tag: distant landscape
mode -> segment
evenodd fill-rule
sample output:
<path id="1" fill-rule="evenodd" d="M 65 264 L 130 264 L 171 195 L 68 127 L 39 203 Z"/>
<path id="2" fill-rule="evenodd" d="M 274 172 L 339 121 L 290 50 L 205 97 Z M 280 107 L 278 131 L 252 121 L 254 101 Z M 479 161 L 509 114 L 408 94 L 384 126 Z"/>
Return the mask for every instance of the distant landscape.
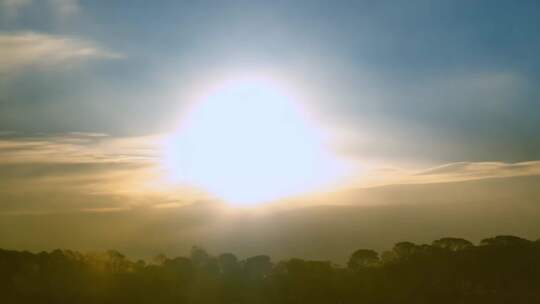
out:
<path id="1" fill-rule="evenodd" d="M 442 238 L 429 244 L 415 244 L 407 241 L 395 244 L 392 249 L 381 253 L 368 249 L 359 249 L 352 253 L 346 265 L 337 265 L 328 261 L 308 260 L 294 258 L 283 261 L 274 261 L 268 255 L 259 255 L 240 260 L 232 252 L 214 255 L 198 247 L 192 247 L 190 257 L 168 257 L 160 254 L 150 261 L 132 260 L 116 251 L 88 253 L 60 249 L 49 252 L 32 253 L 24 251 L 0 250 L 0 292 L 5 303 L 213 303 L 428 303 L 539 303 L 538 287 L 540 283 L 540 240 L 532 241 L 514 236 L 497 236 L 484 239 L 477 246 L 461 238 Z"/>

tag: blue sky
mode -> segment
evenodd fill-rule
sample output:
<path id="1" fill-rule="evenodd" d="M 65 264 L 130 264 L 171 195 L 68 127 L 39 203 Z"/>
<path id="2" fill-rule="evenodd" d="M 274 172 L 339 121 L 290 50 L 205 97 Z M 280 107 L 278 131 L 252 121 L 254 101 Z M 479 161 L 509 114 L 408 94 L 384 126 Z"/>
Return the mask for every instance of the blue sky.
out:
<path id="1" fill-rule="evenodd" d="M 72 56 L 47 65 L 47 53 L 29 63 L 3 63 L 5 72 L 0 77 L 0 129 L 21 132 L 98 132 L 116 135 L 146 135 L 167 131 L 186 102 L 180 96 L 203 79 L 221 71 L 260 69 L 273 71 L 307 85 L 313 98 L 309 101 L 326 125 L 347 130 L 348 137 L 340 146 L 343 151 L 364 157 L 402 158 L 438 163 L 461 161 L 501 161 L 512 162 L 538 159 L 540 154 L 539 111 L 540 39 L 537 32 L 540 27 L 540 6 L 537 1 L 227 1 L 151 1 L 1 0 L 0 36 L 10 38 L 32 33 L 37 44 L 49 39 L 70 39 L 67 44 L 53 51 L 77 52 L 77 48 L 92 47 L 96 52 L 87 56 Z M 17 52 L 3 44 L 4 52 Z"/>

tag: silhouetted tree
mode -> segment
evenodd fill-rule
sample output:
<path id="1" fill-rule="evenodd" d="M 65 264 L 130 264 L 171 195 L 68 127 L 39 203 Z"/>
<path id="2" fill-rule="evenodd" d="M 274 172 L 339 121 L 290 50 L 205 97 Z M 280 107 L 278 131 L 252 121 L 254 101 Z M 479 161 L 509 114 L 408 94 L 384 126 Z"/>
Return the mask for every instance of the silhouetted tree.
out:
<path id="1" fill-rule="evenodd" d="M 353 270 L 357 270 L 361 268 L 377 265 L 379 261 L 379 257 L 378 253 L 372 250 L 366 249 L 359 249 L 352 254 L 348 262 L 348 267 Z"/>
<path id="2" fill-rule="evenodd" d="M 540 242 L 506 235 L 483 239 L 478 247 L 460 238 L 444 238 L 434 241 L 431 245 L 400 242 L 379 257 L 377 252 L 367 249 L 356 250 L 351 256 L 345 269 L 325 261 L 312 261 L 294 258 L 273 265 L 269 256 L 259 255 L 240 261 L 230 252 L 214 257 L 199 247 L 194 247 L 189 258 L 183 257 L 168 258 L 162 254 L 151 263 L 140 261 L 133 262 L 115 250 L 85 254 L 68 250 L 35 253 L 0 250 L 0 304 L 73 303 L 83 304 L 104 303 L 108 304 L 137 303 L 241 304 L 346 303 L 384 304 L 410 303 L 465 304 L 540 303 Z"/>
<path id="3" fill-rule="evenodd" d="M 500 247 L 505 246 L 518 246 L 527 245 L 531 242 L 527 240 L 516 236 L 506 235 L 500 235 L 502 236 L 497 236 L 492 238 L 488 238 L 484 239 L 481 241 L 481 245 L 496 246 Z"/>
<path id="4" fill-rule="evenodd" d="M 399 242 L 394 245 L 393 250 L 392 250 L 395 255 L 396 258 L 401 259 L 408 259 L 418 252 L 418 247 L 414 243 L 408 242 Z"/>
<path id="5" fill-rule="evenodd" d="M 266 255 L 260 255 L 252 257 L 245 260 L 243 264 L 244 264 L 244 268 L 245 272 L 249 278 L 256 279 L 260 279 L 264 277 L 269 274 L 272 269 L 272 265 L 270 257 Z"/>
<path id="6" fill-rule="evenodd" d="M 448 238 L 442 238 L 433 242 L 432 245 L 439 248 L 446 249 L 452 251 L 459 251 L 471 248 L 474 246 L 471 242 L 464 239 L 447 237 Z"/>

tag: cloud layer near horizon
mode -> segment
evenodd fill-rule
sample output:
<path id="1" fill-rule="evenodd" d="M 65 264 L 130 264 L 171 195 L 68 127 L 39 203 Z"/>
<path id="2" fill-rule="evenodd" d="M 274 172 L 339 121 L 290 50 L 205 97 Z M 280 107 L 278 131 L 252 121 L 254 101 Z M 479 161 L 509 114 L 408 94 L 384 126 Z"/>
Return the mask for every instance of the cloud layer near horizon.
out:
<path id="1" fill-rule="evenodd" d="M 103 134 L 71 133 L 62 135 L 25 137 L 20 137 L 7 134 L 0 138 L 0 180 L 4 186 L 0 192 L 1 201 L 0 212 L 14 213 L 69 212 L 99 210 L 105 211 L 145 204 L 159 204 L 166 196 L 157 194 L 152 185 L 160 177 L 156 177 L 156 154 L 154 145 L 158 139 L 150 137 L 130 138 L 112 138 Z"/>
<path id="2" fill-rule="evenodd" d="M 24 136 L 6 133 L 0 137 L 0 180 L 5 187 L 0 191 L 0 213 L 70 212 L 91 210 L 114 211 L 121 207 L 128 208 L 142 206 L 179 206 L 210 197 L 200 194 L 196 195 L 186 189 L 191 185 L 183 185 L 183 188 L 168 184 L 165 170 L 160 162 L 163 134 L 143 137 L 112 137 L 104 134 L 74 133 L 50 135 Z M 359 189 L 376 186 L 385 186 L 395 184 L 421 184 L 455 182 L 483 179 L 540 175 L 540 160 L 510 164 L 501 162 L 466 162 L 446 164 L 432 168 L 403 169 L 389 168 L 374 168 L 358 177 L 349 185 L 344 185 L 344 194 L 351 189 Z M 333 201 L 320 202 L 325 195 L 320 196 L 316 194 L 314 199 L 308 196 L 295 199 L 303 202 L 298 205 L 329 204 L 341 204 L 352 201 L 350 198 L 340 199 L 333 196 Z"/>
<path id="3" fill-rule="evenodd" d="M 279 258 L 298 256 L 317 259 L 329 258 L 342 263 L 350 252 L 360 247 L 383 249 L 400 240 L 422 241 L 449 235 L 476 239 L 499 233 L 513 233 L 532 238 L 537 237 L 540 227 L 534 217 L 539 207 L 535 202 L 540 196 L 537 184 L 540 177 L 540 161 L 509 164 L 500 162 L 456 163 L 430 168 L 420 168 L 413 170 L 374 168 L 371 177 L 378 176 L 377 183 L 370 184 L 366 176 L 360 176 L 356 185 L 333 193 L 301 198 L 286 203 L 250 210 L 232 210 L 204 194 L 185 187 L 181 188 L 167 186 L 163 179 L 163 172 L 159 165 L 159 143 L 163 135 L 122 138 L 102 134 L 76 133 L 26 136 L 16 133 L 4 132 L 0 138 L 0 247 L 17 249 L 42 250 L 60 247 L 87 250 L 119 249 L 132 256 L 147 258 L 160 252 L 172 255 L 186 254 L 192 245 L 199 244 L 215 252 L 232 251 L 244 256 L 265 252 Z"/>

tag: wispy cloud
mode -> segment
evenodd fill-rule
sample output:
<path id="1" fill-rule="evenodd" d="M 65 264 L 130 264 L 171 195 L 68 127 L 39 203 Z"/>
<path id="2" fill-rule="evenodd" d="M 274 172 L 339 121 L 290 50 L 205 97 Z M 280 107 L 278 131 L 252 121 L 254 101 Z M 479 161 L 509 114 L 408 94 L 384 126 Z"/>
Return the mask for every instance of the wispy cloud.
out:
<path id="1" fill-rule="evenodd" d="M 12 19 L 16 18 L 26 9 L 31 7 L 39 2 L 41 4 L 45 3 L 46 6 L 58 17 L 69 17 L 74 15 L 80 12 L 81 8 L 78 0 L 42 0 L 38 1 L 34 0 L 0 0 L 0 8 L 2 8 L 5 13 L 5 17 Z"/>
<path id="2" fill-rule="evenodd" d="M 69 133 L 53 135 L 41 135 L 25 136 L 14 133 L 8 133 L 0 138 L 0 154 L 2 157 L 1 163 L 38 162 L 57 163 L 112 162 L 151 161 L 155 159 L 155 149 L 154 145 L 159 137 L 128 137 L 122 138 L 112 137 L 106 134 L 94 133 L 73 132 Z"/>
<path id="3" fill-rule="evenodd" d="M 160 181 L 158 155 L 159 137 L 146 137 L 116 138 L 104 134 L 86 133 L 75 133 L 52 135 L 22 136 L 16 133 L 0 135 L 0 182 L 4 187 L 0 191 L 1 204 L 0 213 L 13 212 L 55 212 L 95 210 L 115 210 L 131 206 L 157 204 L 172 199 L 168 196 L 172 191 L 164 192 L 160 191 L 156 181 Z"/>
<path id="4" fill-rule="evenodd" d="M 529 175 L 533 175 L 540 174 L 540 161 L 530 161 L 526 162 L 513 163 L 493 162 L 460 162 L 447 164 L 422 171 L 416 174 L 418 176 L 445 176 L 449 177 L 470 179 L 471 178 L 478 178 L 503 177 Z"/>
<path id="5" fill-rule="evenodd" d="M 16 33 L 0 33 L 0 73 L 7 73 L 30 67 L 41 66 L 57 66 L 61 64 L 72 63 L 76 63 L 91 59 L 117 59 L 122 57 L 122 55 L 105 49 L 93 42 L 79 38 L 51 35 L 33 32 L 18 32 Z"/>
<path id="6" fill-rule="evenodd" d="M 499 162 L 458 162 L 445 164 L 425 169 L 406 169 L 387 167 L 374 168 L 364 174 L 359 183 L 361 187 L 367 187 L 388 185 L 395 184 L 422 184 L 437 183 L 458 182 L 485 179 L 498 178 L 503 178 L 540 175 L 540 161 L 528 161 L 526 162 L 511 163 Z"/>

